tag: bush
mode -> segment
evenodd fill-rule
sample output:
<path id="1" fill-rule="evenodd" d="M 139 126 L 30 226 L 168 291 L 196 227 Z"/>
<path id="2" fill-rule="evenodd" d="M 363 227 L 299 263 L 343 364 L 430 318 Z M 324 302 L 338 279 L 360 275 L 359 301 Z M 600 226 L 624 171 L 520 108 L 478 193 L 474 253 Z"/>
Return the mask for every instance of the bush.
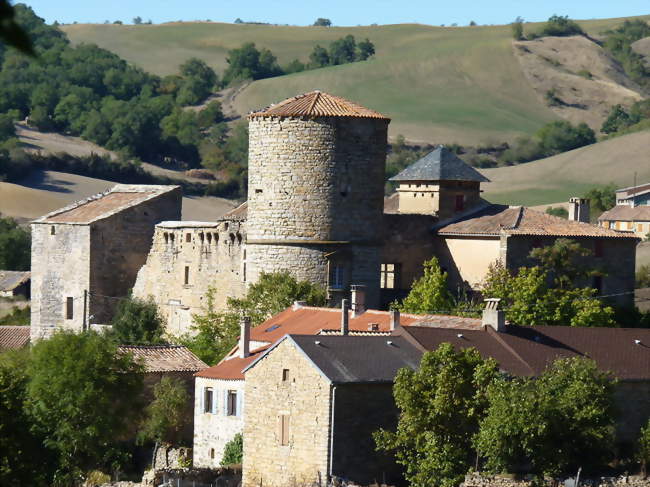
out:
<path id="1" fill-rule="evenodd" d="M 31 234 L 19 226 L 16 221 L 10 218 L 2 218 L 0 215 L 0 269 L 4 270 L 25 271 L 29 270 L 31 265 Z"/>
<path id="2" fill-rule="evenodd" d="M 584 35 L 584 32 L 580 26 L 574 21 L 568 18 L 568 16 L 563 16 L 553 15 L 548 20 L 541 30 L 541 35 L 546 36 L 563 36 Z"/>
<path id="3" fill-rule="evenodd" d="M 556 216 L 561 218 L 568 219 L 568 212 L 566 208 L 560 207 L 548 207 L 545 212 L 550 215 Z"/>
<path id="4" fill-rule="evenodd" d="M 243 437 L 241 433 L 237 433 L 231 440 L 227 442 L 224 448 L 224 452 L 223 457 L 221 461 L 221 466 L 225 467 L 231 465 L 241 465 L 243 461 Z"/>
<path id="5" fill-rule="evenodd" d="M 569 121 L 555 121 L 546 125 L 536 133 L 545 155 L 547 156 L 571 150 L 591 144 L 596 143 L 595 132 L 584 122 L 574 126 Z"/>
<path id="6" fill-rule="evenodd" d="M 164 320 L 158 311 L 156 304 L 151 300 L 146 301 L 135 298 L 126 298 L 119 301 L 115 315 L 109 324 L 112 326 L 111 335 L 120 345 L 152 345 L 165 344 L 164 336 L 165 330 L 165 325 Z"/>

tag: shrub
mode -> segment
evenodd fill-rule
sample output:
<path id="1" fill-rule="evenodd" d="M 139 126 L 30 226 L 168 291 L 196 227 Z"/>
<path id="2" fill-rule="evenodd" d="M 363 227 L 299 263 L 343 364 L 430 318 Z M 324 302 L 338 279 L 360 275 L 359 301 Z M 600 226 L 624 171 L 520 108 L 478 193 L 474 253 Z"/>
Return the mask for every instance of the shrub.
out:
<path id="1" fill-rule="evenodd" d="M 115 315 L 110 323 L 112 326 L 111 334 L 119 344 L 126 345 L 153 345 L 166 343 L 163 337 L 164 333 L 164 320 L 158 311 L 156 304 L 151 300 L 147 301 L 135 298 L 128 298 L 120 300 Z"/>
<path id="2" fill-rule="evenodd" d="M 241 433 L 237 433 L 231 440 L 227 442 L 224 448 L 224 452 L 223 457 L 221 461 L 221 466 L 238 465 L 242 464 L 243 460 L 243 437 Z"/>
<path id="3" fill-rule="evenodd" d="M 584 33 L 581 27 L 574 21 L 568 18 L 568 16 L 563 16 L 553 15 L 548 20 L 541 30 L 541 34 L 545 36 L 562 36 L 583 35 Z"/>
<path id="4" fill-rule="evenodd" d="M 548 214 L 566 219 L 568 219 L 568 212 L 566 208 L 560 207 L 548 207 L 545 212 Z"/>

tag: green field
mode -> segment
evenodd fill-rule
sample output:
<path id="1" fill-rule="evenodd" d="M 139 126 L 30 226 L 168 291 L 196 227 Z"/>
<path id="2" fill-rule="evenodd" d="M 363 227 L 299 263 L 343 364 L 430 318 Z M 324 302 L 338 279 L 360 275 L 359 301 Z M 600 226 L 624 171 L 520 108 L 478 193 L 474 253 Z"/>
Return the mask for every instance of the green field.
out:
<path id="1" fill-rule="evenodd" d="M 392 117 L 391 135 L 403 134 L 413 141 L 472 144 L 513 139 L 518 134 L 531 134 L 545 123 L 556 118 L 528 84 L 513 53 L 509 26 L 463 27 L 437 27 L 414 24 L 336 28 L 275 26 L 197 22 L 134 26 L 79 24 L 62 27 L 74 43 L 92 42 L 110 50 L 151 72 L 163 75 L 176 72 L 179 64 L 193 56 L 204 59 L 220 74 L 225 68 L 227 51 L 248 41 L 272 50 L 282 65 L 297 57 L 305 62 L 314 45 L 319 44 L 326 46 L 335 39 L 351 33 L 359 40 L 367 37 L 376 45 L 376 57 L 368 61 L 321 69 L 251 83 L 234 101 L 238 112 L 245 113 L 299 93 L 319 89 L 354 100 Z M 623 20 L 609 19 L 580 22 L 588 32 L 595 35 Z M 534 24 L 526 24 L 526 29 L 535 29 Z"/>

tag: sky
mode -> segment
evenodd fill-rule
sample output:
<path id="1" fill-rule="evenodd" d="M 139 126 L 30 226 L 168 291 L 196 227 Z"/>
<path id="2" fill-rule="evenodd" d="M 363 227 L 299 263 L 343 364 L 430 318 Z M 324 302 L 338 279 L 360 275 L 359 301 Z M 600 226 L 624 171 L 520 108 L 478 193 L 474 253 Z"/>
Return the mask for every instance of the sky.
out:
<path id="1" fill-rule="evenodd" d="M 609 18 L 650 14 L 650 0 L 489 0 L 331 0 L 327 1 L 297 0 L 134 0 L 25 0 L 39 16 L 51 23 L 56 20 L 63 23 L 100 23 L 119 20 L 129 24 L 135 16 L 158 23 L 180 20 L 209 20 L 221 22 L 232 22 L 238 18 L 249 21 L 296 25 L 311 25 L 317 17 L 329 18 L 334 25 L 344 26 L 365 25 L 371 24 L 418 23 L 434 25 L 449 24 L 467 25 L 472 20 L 479 24 L 507 24 L 520 15 L 527 21 L 542 21 L 554 14 L 566 15 L 574 19 Z"/>

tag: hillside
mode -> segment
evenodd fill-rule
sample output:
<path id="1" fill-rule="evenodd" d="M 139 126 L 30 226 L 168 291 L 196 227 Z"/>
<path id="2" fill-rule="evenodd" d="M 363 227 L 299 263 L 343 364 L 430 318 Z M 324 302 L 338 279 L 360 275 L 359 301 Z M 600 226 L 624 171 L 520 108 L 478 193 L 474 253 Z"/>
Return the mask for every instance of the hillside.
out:
<path id="1" fill-rule="evenodd" d="M 650 130 L 618 137 L 551 157 L 528 163 L 514 166 L 480 170 L 492 182 L 484 185 L 484 197 L 493 202 L 509 204 L 539 205 L 566 201 L 573 196 L 579 196 L 593 186 L 612 182 L 621 187 L 633 185 L 635 171 L 639 182 L 650 181 Z"/>
<path id="2" fill-rule="evenodd" d="M 53 171 L 33 171 L 31 175 L 19 184 L 0 182 L 0 210 L 3 215 L 12 217 L 22 222 L 36 218 L 56 209 L 105 190 L 117 184 L 109 181 Z M 183 197 L 182 219 L 186 220 L 214 220 L 234 206 L 231 201 L 214 197 Z"/>
<path id="3" fill-rule="evenodd" d="M 333 40 L 352 33 L 358 40 L 368 37 L 376 45 L 375 59 L 254 82 L 239 93 L 233 105 L 240 114 L 302 92 L 320 89 L 357 101 L 392 117 L 391 135 L 402 133 L 413 141 L 477 143 L 512 139 L 515 135 L 532 133 L 545 123 L 557 117 L 527 80 L 513 50 L 510 26 L 440 27 L 412 24 L 336 28 L 301 27 L 193 22 L 157 25 L 130 26 L 85 24 L 69 25 L 62 27 L 73 43 L 93 42 L 114 52 L 149 71 L 163 75 L 175 72 L 178 65 L 191 56 L 202 58 L 220 73 L 225 69 L 227 51 L 249 41 L 272 50 L 282 65 L 297 57 L 305 62 L 315 44 L 327 45 Z M 580 22 L 589 33 L 597 34 L 619 23 L 621 18 Z M 526 29 L 536 29 L 536 24 L 526 24 Z"/>

